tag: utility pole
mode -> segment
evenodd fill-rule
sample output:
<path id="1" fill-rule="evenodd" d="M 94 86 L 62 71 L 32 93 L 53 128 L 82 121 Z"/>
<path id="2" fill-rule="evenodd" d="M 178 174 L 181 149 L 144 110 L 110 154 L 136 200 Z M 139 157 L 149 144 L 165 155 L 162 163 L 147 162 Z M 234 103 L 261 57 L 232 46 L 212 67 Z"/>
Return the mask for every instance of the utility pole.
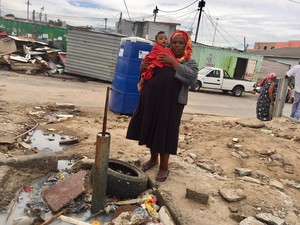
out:
<path id="1" fill-rule="evenodd" d="M 217 21 L 215 27 L 213 39 L 212 46 L 214 46 L 215 37 L 218 23 L 219 18 L 216 18 Z"/>
<path id="2" fill-rule="evenodd" d="M 121 27 L 122 15 L 122 11 L 120 14 L 118 25 L 118 33 L 121 33 Z"/>
<path id="3" fill-rule="evenodd" d="M 202 8 L 205 7 L 205 2 L 206 1 L 203 0 L 199 1 L 198 6 L 199 14 L 197 26 L 195 37 L 195 41 L 194 41 L 196 44 L 197 40 L 198 33 L 200 22 L 202 12 Z"/>
<path id="4" fill-rule="evenodd" d="M 32 15 L 32 19 L 34 23 L 35 21 L 35 10 L 33 10 Z"/>
<path id="5" fill-rule="evenodd" d="M 29 7 L 31 4 L 29 0 L 26 2 L 25 3 L 27 6 L 27 20 L 29 20 Z"/>
<path id="6" fill-rule="evenodd" d="M 104 17 L 105 23 L 105 30 L 107 30 L 107 20 L 109 19 L 105 18 Z"/>
<path id="7" fill-rule="evenodd" d="M 1 0 L 0 1 L 0 19 L 1 17 L 1 6 L 2 8 L 1 4 Z"/>
<path id="8" fill-rule="evenodd" d="M 44 11 L 44 7 L 42 7 L 40 13 L 40 22 L 42 22 L 42 11 Z"/>
<path id="9" fill-rule="evenodd" d="M 159 10 L 157 7 L 156 5 L 156 7 L 153 11 L 154 17 L 154 22 L 156 22 L 156 16 Z"/>

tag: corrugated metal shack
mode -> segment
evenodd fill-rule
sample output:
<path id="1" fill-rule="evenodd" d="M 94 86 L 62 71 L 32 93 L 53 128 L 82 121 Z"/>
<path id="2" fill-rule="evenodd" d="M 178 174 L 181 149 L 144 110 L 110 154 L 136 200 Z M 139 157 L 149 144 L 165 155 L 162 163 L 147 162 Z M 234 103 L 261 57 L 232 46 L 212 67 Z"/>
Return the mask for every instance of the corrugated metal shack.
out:
<path id="1" fill-rule="evenodd" d="M 90 31 L 77 29 L 70 29 L 67 37 L 68 46 L 67 53 L 67 58 L 65 68 L 65 72 L 75 74 L 88 77 L 110 82 L 113 80 L 116 62 L 118 54 L 119 45 L 122 38 L 127 36 L 118 34 L 110 33 L 103 31 Z"/>
<path id="2" fill-rule="evenodd" d="M 244 78 L 252 81 L 256 81 L 262 64 L 263 58 L 261 55 L 251 54 L 235 50 L 228 49 L 217 47 L 209 46 L 197 43 L 193 45 L 193 54 L 192 58 L 195 59 L 198 64 L 199 69 L 208 66 L 221 68 L 227 70 L 230 76 L 237 78 Z"/>

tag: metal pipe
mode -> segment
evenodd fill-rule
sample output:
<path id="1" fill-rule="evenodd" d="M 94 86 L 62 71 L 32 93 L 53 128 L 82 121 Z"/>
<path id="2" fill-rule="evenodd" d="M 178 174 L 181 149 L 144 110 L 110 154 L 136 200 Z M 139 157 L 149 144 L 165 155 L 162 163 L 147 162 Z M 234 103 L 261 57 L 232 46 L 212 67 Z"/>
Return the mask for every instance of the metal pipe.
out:
<path id="1" fill-rule="evenodd" d="M 279 78 L 278 87 L 277 87 L 275 103 L 273 114 L 274 117 L 280 117 L 282 116 L 282 112 L 284 107 L 286 95 L 287 93 L 288 79 L 283 78 Z"/>
<path id="2" fill-rule="evenodd" d="M 93 191 L 92 195 L 91 212 L 93 214 L 103 210 L 106 204 L 106 196 L 107 178 L 107 174 L 109 159 L 110 139 L 111 137 L 109 133 L 105 133 L 99 132 L 97 135 L 96 152 L 94 168 L 93 175 Z"/>

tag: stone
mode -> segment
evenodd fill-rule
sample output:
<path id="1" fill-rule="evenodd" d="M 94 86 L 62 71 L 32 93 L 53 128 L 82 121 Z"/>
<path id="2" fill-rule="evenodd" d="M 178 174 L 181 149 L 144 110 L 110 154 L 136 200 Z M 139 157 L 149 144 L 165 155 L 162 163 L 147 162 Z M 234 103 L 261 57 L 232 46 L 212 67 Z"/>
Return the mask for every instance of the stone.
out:
<path id="1" fill-rule="evenodd" d="M 239 141 L 239 138 L 233 138 L 232 141 L 236 143 L 240 142 Z"/>
<path id="2" fill-rule="evenodd" d="M 193 159 L 196 160 L 197 159 L 197 155 L 193 153 L 189 153 L 188 156 Z"/>
<path id="3" fill-rule="evenodd" d="M 249 156 L 242 151 L 240 150 L 236 152 L 243 158 L 249 158 Z"/>
<path id="4" fill-rule="evenodd" d="M 219 191 L 220 195 L 226 200 L 230 202 L 235 202 L 240 201 L 246 198 L 246 196 L 242 190 L 240 189 L 231 189 L 221 188 Z"/>
<path id="5" fill-rule="evenodd" d="M 274 161 L 279 162 L 277 163 L 283 164 L 284 162 L 284 157 L 280 154 L 274 154 L 269 157 Z"/>
<path id="6" fill-rule="evenodd" d="M 189 199 L 190 199 L 197 202 L 201 204 L 208 205 L 209 195 L 206 193 L 194 191 L 190 189 L 186 189 L 186 198 Z"/>
<path id="7" fill-rule="evenodd" d="M 270 213 L 260 213 L 255 216 L 256 218 L 257 219 L 262 222 L 267 224 L 274 225 L 286 225 L 285 221 L 282 219 L 273 215 Z"/>
<path id="8" fill-rule="evenodd" d="M 242 180 L 249 182 L 258 184 L 262 184 L 260 180 L 250 177 L 246 176 L 242 177 L 237 177 L 237 179 Z"/>
<path id="9" fill-rule="evenodd" d="M 158 213 L 159 215 L 160 222 L 165 225 L 175 225 L 175 223 L 170 214 L 170 213 L 166 207 L 167 206 L 162 206 L 159 211 Z"/>
<path id="10" fill-rule="evenodd" d="M 257 119 L 253 119 L 247 118 L 245 119 L 240 119 L 235 122 L 238 124 L 239 124 L 244 127 L 259 128 L 261 128 L 265 126 L 265 124 L 261 121 Z"/>
<path id="11" fill-rule="evenodd" d="M 269 184 L 270 186 L 275 188 L 281 191 L 285 190 L 284 189 L 284 185 L 280 182 L 275 180 L 270 180 Z"/>
<path id="12" fill-rule="evenodd" d="M 252 172 L 252 170 L 251 169 L 243 168 L 235 168 L 235 173 L 236 173 L 240 176 L 250 176 Z"/>
<path id="13" fill-rule="evenodd" d="M 239 225 L 265 225 L 265 224 L 261 222 L 254 218 L 255 217 L 249 216 L 251 217 L 248 217 L 240 222 Z"/>

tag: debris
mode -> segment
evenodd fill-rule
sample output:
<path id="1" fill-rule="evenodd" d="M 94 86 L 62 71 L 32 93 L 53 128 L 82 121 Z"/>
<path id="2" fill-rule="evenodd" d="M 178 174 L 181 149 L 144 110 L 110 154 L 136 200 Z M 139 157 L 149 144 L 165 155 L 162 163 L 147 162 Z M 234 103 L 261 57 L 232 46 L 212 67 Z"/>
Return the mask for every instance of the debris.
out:
<path id="1" fill-rule="evenodd" d="M 232 141 L 236 143 L 240 142 L 239 141 L 239 138 L 233 138 Z"/>
<path id="2" fill-rule="evenodd" d="M 75 116 L 68 114 L 66 115 L 60 114 L 55 116 L 58 118 L 72 118 Z"/>
<path id="3" fill-rule="evenodd" d="M 66 212 L 67 212 L 68 208 L 66 208 L 62 210 L 61 211 L 54 215 L 43 223 L 40 225 L 45 225 L 49 224 L 57 218 Z"/>
<path id="4" fill-rule="evenodd" d="M 185 197 L 192 200 L 197 202 L 201 204 L 208 205 L 209 195 L 207 193 L 203 193 L 194 191 L 187 188 L 186 191 L 186 195 Z"/>
<path id="5" fill-rule="evenodd" d="M 85 191 L 84 184 L 84 179 L 87 173 L 86 171 L 79 171 L 66 179 L 49 188 L 44 192 L 43 197 L 45 201 L 51 209 L 55 212 L 59 211 L 59 210 L 82 193 Z"/>
<path id="6" fill-rule="evenodd" d="M 24 186 L 24 191 L 26 192 L 30 192 L 31 191 L 31 187 L 29 186 Z"/>
<path id="7" fill-rule="evenodd" d="M 24 142 L 19 142 L 20 145 L 26 149 L 31 149 L 31 145 L 28 144 Z"/>
<path id="8" fill-rule="evenodd" d="M 170 213 L 166 207 L 167 206 L 162 206 L 160 210 L 159 209 L 159 214 L 160 222 L 165 225 L 175 225 L 175 223 L 172 218 L 170 214 Z"/>
<path id="9" fill-rule="evenodd" d="M 252 172 L 252 170 L 251 169 L 243 168 L 235 168 L 235 173 L 236 173 L 240 176 L 250 176 Z"/>
<path id="10" fill-rule="evenodd" d="M 290 174 L 294 174 L 294 166 L 290 164 L 285 164 L 284 166 L 284 170 L 285 172 Z"/>
<path id="11" fill-rule="evenodd" d="M 49 128 L 46 130 L 51 131 L 55 131 L 57 129 L 53 128 Z"/>
<path id="12" fill-rule="evenodd" d="M 16 198 L 13 203 L 11 208 L 7 215 L 6 219 L 6 223 L 7 222 L 10 216 L 14 210 L 17 204 L 18 199 L 20 196 L 22 192 L 22 189 L 21 189 L 18 194 Z"/>
<path id="13" fill-rule="evenodd" d="M 246 196 L 242 190 L 243 189 L 231 189 L 221 188 L 219 191 L 220 195 L 225 199 L 230 202 L 234 202 L 242 200 L 246 198 Z"/>
<path id="14" fill-rule="evenodd" d="M 262 131 L 260 132 L 264 134 L 271 135 L 272 134 L 272 130 L 263 129 L 259 130 Z"/>
<path id="15" fill-rule="evenodd" d="M 78 220 L 65 216 L 62 215 L 58 217 L 62 220 L 62 221 L 77 225 L 90 225 L 92 224 L 88 223 Z"/>
<path id="16" fill-rule="evenodd" d="M 55 104 L 56 108 L 63 109 L 75 109 L 75 105 L 71 103 L 57 103 Z"/>
<path id="17" fill-rule="evenodd" d="M 260 213 L 255 216 L 256 218 L 257 219 L 265 223 L 275 225 L 285 225 L 285 221 L 282 219 L 273 215 L 270 213 Z"/>
<path id="18" fill-rule="evenodd" d="M 75 139 L 68 139 L 59 141 L 59 145 L 67 145 L 74 144 L 79 142 L 78 138 L 73 138 Z"/>
<path id="19" fill-rule="evenodd" d="M 11 224 L 16 225 L 31 225 L 32 223 L 32 218 L 26 216 L 21 216 L 23 217 L 14 218 L 13 221 L 13 223 Z"/>
<path id="20" fill-rule="evenodd" d="M 107 225 L 113 225 L 120 224 L 118 225 L 125 224 L 141 224 L 146 220 L 139 215 L 138 215 L 133 212 L 122 212 L 118 217 L 110 222 L 104 224 Z"/>

